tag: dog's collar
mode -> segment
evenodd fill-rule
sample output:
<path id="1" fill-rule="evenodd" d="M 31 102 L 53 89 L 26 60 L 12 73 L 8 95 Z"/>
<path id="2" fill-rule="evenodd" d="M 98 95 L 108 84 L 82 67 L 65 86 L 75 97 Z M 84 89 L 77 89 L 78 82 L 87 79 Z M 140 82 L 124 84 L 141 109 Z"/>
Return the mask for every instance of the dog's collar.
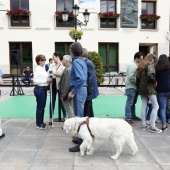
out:
<path id="1" fill-rule="evenodd" d="M 77 130 L 77 133 L 78 135 L 81 125 L 86 124 L 89 132 L 93 139 L 94 137 L 94 136 L 91 131 L 89 125 L 89 118 L 87 117 L 86 121 L 83 121 L 79 126 Z"/>

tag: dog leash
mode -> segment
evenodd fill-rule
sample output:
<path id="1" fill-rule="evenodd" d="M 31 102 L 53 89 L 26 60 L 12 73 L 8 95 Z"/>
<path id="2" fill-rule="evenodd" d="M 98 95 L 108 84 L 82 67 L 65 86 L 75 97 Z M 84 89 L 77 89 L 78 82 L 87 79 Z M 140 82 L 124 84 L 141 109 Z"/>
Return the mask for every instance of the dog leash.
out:
<path id="1" fill-rule="evenodd" d="M 77 133 L 78 135 L 81 125 L 86 124 L 89 132 L 93 139 L 94 137 L 94 136 L 91 131 L 89 125 L 89 118 L 87 118 L 86 121 L 84 121 L 80 124 L 78 128 Z"/>

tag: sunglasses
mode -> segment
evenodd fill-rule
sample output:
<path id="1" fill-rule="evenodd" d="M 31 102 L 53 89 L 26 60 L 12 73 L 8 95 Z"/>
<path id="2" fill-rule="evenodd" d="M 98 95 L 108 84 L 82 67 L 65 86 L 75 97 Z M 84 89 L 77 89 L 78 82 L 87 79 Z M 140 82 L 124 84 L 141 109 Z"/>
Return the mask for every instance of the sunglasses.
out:
<path id="1" fill-rule="evenodd" d="M 41 61 L 46 61 L 46 59 L 41 59 Z"/>

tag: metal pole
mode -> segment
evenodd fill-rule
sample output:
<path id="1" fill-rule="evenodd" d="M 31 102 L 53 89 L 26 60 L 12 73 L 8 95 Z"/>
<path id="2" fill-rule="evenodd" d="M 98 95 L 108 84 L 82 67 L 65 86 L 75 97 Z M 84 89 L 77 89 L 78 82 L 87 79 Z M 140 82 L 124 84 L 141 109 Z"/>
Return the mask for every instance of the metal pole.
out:
<path id="1" fill-rule="evenodd" d="M 77 31 L 77 16 L 75 14 L 74 23 L 75 28 Z M 77 36 L 75 39 L 75 42 L 77 42 Z"/>

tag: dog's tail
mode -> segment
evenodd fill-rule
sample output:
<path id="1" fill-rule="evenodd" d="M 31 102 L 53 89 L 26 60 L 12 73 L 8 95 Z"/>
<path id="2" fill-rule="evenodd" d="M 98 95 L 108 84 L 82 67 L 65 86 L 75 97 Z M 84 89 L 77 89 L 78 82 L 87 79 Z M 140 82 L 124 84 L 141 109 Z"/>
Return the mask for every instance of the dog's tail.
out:
<path id="1" fill-rule="evenodd" d="M 134 139 L 133 131 L 132 133 L 128 133 L 126 137 L 126 141 L 128 146 L 129 146 L 131 150 L 130 154 L 132 155 L 136 155 L 135 154 L 138 150 L 138 148 Z"/>

